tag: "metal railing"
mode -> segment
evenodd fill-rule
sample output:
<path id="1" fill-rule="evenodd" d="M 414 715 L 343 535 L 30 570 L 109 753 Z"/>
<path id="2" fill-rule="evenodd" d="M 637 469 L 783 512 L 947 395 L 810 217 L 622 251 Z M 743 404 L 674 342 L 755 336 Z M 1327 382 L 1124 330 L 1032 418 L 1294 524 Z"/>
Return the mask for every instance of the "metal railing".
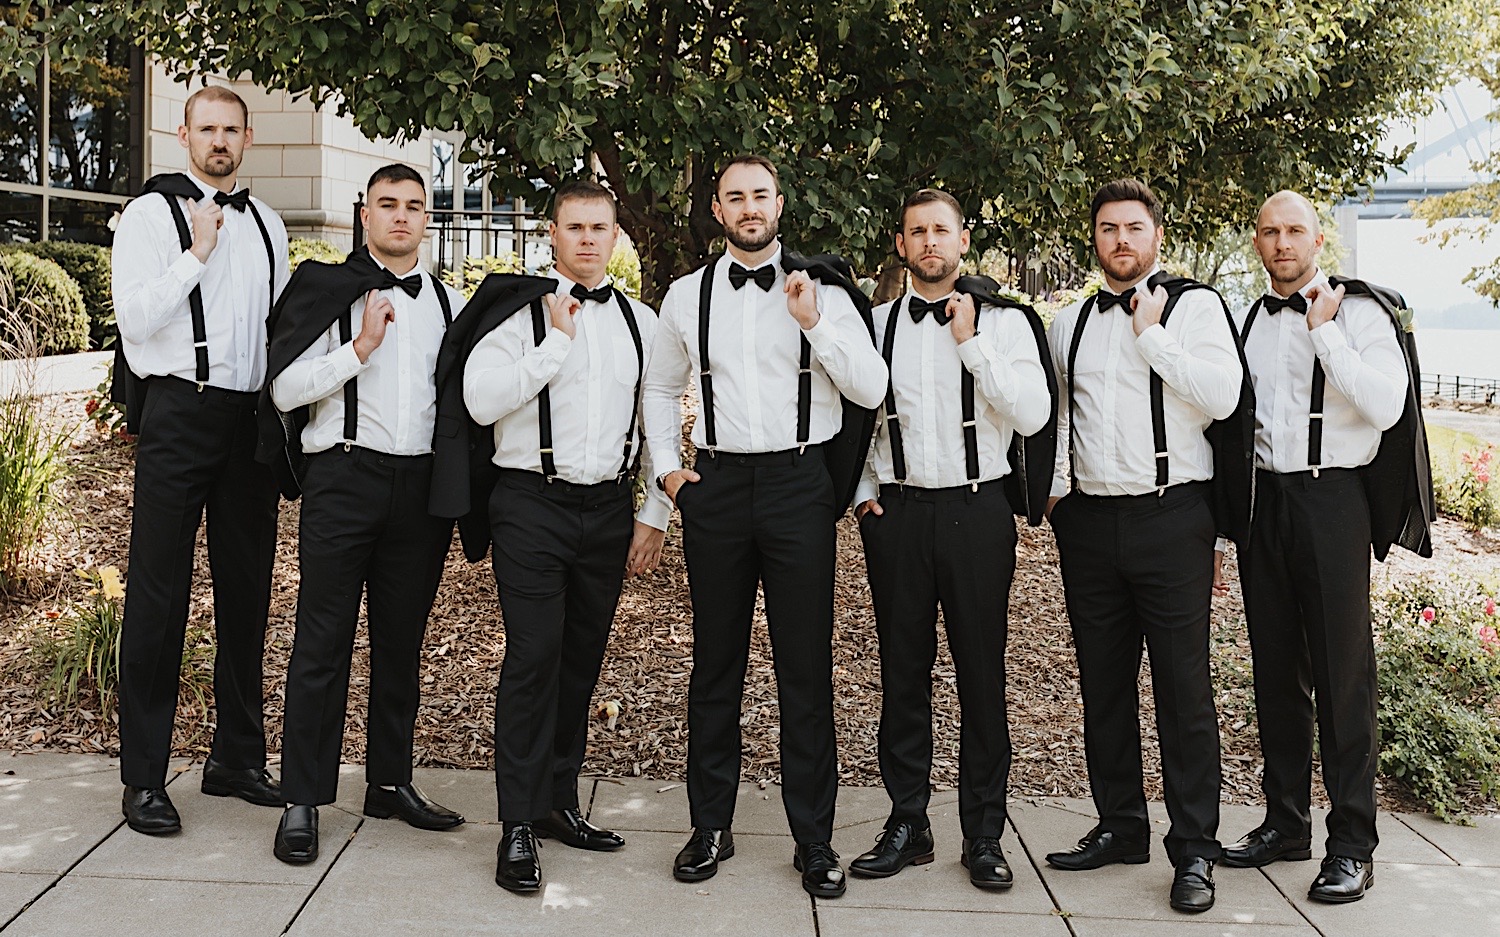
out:
<path id="1" fill-rule="evenodd" d="M 1423 397 L 1431 396 L 1460 401 L 1494 404 L 1500 395 L 1500 379 L 1471 377 L 1454 375 L 1423 373 L 1421 377 L 1421 393 Z"/>
<path id="2" fill-rule="evenodd" d="M 523 270 L 533 270 L 551 260 L 551 249 L 544 218 L 529 211 L 504 210 L 430 209 L 427 232 L 432 238 L 432 265 L 434 269 L 452 270 L 461 268 L 466 259 L 515 253 Z M 365 206 L 361 192 L 354 204 L 354 244 L 361 245 L 365 242 L 360 210 Z"/>

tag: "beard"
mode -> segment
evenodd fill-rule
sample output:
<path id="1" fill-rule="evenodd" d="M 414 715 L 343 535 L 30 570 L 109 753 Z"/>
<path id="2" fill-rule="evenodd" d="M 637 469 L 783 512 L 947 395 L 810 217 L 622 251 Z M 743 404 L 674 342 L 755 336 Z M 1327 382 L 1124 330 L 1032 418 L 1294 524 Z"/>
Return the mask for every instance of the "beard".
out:
<path id="1" fill-rule="evenodd" d="M 779 219 L 765 218 L 763 222 L 763 231 L 759 236 L 751 237 L 740 235 L 733 229 L 726 225 L 723 226 L 725 239 L 735 247 L 748 253 L 753 253 L 763 249 L 771 244 L 779 235 Z"/>
<path id="2" fill-rule="evenodd" d="M 209 153 L 205 157 L 202 165 L 197 166 L 205 175 L 215 177 L 225 177 L 231 175 L 236 171 L 238 164 L 232 155 L 227 153 Z"/>
<path id="3" fill-rule="evenodd" d="M 1313 261 L 1301 262 L 1299 257 L 1299 264 L 1294 271 L 1287 274 L 1278 275 L 1274 270 L 1268 270 L 1272 283 L 1280 285 L 1296 283 L 1308 274 L 1313 266 Z"/>
<path id="4" fill-rule="evenodd" d="M 959 267 L 959 262 L 957 258 L 940 255 L 929 255 L 929 257 L 914 261 L 902 258 L 903 264 L 916 278 L 926 283 L 939 283 L 948 278 Z M 921 260 L 934 258 L 941 260 L 941 265 L 935 273 L 928 273 L 922 268 Z"/>
<path id="5" fill-rule="evenodd" d="M 1154 265 L 1157 259 L 1155 254 L 1147 255 L 1138 252 L 1127 256 L 1098 257 L 1104 271 L 1117 281 L 1125 283 L 1136 281 L 1146 274 Z"/>

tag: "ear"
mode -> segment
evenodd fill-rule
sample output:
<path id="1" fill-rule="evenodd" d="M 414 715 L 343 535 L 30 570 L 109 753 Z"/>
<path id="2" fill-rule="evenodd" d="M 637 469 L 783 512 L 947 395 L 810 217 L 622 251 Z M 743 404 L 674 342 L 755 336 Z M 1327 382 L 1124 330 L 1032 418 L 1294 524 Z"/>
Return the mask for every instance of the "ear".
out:
<path id="1" fill-rule="evenodd" d="M 177 135 L 180 146 L 185 149 L 189 148 L 189 129 L 186 124 L 181 124 L 178 129 Z"/>
<path id="2" fill-rule="evenodd" d="M 783 212 L 785 199 L 783 194 L 778 193 L 776 200 L 777 217 L 779 218 Z"/>
<path id="3" fill-rule="evenodd" d="M 904 246 L 904 237 L 901 232 L 897 232 L 895 236 L 895 249 L 899 258 L 904 262 L 906 258 Z"/>
<path id="4" fill-rule="evenodd" d="M 966 227 L 962 230 L 960 239 L 961 255 L 967 254 L 970 248 L 972 236 L 971 229 Z"/>
<path id="5" fill-rule="evenodd" d="M 247 125 L 244 130 L 244 148 L 247 149 L 251 147 L 253 143 L 253 129 Z"/>
<path id="6" fill-rule="evenodd" d="M 716 195 L 711 204 L 712 211 L 715 218 L 721 225 L 724 224 L 724 219 L 721 204 Z"/>

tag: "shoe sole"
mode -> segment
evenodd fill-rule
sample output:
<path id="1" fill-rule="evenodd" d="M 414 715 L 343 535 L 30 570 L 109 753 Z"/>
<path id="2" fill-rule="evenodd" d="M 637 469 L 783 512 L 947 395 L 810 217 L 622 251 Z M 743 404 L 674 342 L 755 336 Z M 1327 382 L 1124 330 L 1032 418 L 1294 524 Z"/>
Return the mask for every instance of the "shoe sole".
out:
<path id="1" fill-rule="evenodd" d="M 432 825 L 415 822 L 399 813 L 399 811 L 373 807 L 367 803 L 362 810 L 364 816 L 377 819 L 387 819 L 396 818 L 401 820 L 414 828 L 430 831 L 445 831 L 453 829 L 461 825 L 465 822 L 463 818 L 459 818 L 456 822 L 451 822 L 440 825 Z"/>
<path id="2" fill-rule="evenodd" d="M 897 874 L 907 867 L 929 864 L 935 861 L 935 853 L 930 852 L 909 859 L 893 870 L 889 871 L 869 870 L 861 868 L 851 864 L 850 873 L 858 877 L 874 879 L 891 877 Z"/>
<path id="3" fill-rule="evenodd" d="M 1145 864 L 1150 862 L 1150 854 L 1146 853 L 1108 859 L 1108 860 L 1081 865 L 1061 865 L 1054 862 L 1050 859 L 1046 860 L 1049 866 L 1060 871 L 1086 871 L 1093 870 L 1114 864 L 1123 864 L 1130 865 Z"/>
<path id="4" fill-rule="evenodd" d="M 257 806 L 278 807 L 285 807 L 285 802 L 254 799 L 230 787 L 217 785 L 204 781 L 200 787 L 202 793 L 209 796 L 222 797 L 235 797 Z"/>
<path id="5" fill-rule="evenodd" d="M 153 836 L 166 836 L 180 833 L 182 828 L 180 824 L 168 827 L 143 827 L 130 822 L 127 817 L 126 823 L 129 828 L 141 834 Z"/>
<path id="6" fill-rule="evenodd" d="M 504 882 L 497 875 L 495 884 L 511 893 L 525 895 L 535 894 L 541 891 L 541 885 L 531 886 L 523 886 Z"/>
<path id="7" fill-rule="evenodd" d="M 540 828 L 534 827 L 535 835 L 540 839 L 548 839 L 556 841 L 570 848 L 596 852 L 613 852 L 624 848 L 624 843 L 599 846 L 593 846 L 571 843 L 566 841 L 561 837 Z"/>
<path id="8" fill-rule="evenodd" d="M 1171 908 L 1179 912 L 1193 914 L 1201 913 L 1209 910 L 1214 906 L 1212 901 L 1204 906 L 1190 906 L 1173 902 L 1169 902 Z"/>
<path id="9" fill-rule="evenodd" d="M 313 863 L 318 857 L 318 853 L 315 851 L 308 855 L 294 854 L 285 854 L 279 851 L 273 850 L 273 853 L 278 860 L 284 863 L 294 865 L 303 865 Z"/>
<path id="10" fill-rule="evenodd" d="M 1236 868 L 1261 868 L 1277 861 L 1304 861 L 1312 859 L 1312 852 L 1310 848 L 1303 850 L 1297 850 L 1278 855 L 1260 862 L 1254 862 L 1234 859 L 1226 854 L 1221 857 L 1220 864 L 1224 866 Z"/>
<path id="11" fill-rule="evenodd" d="M 676 880 L 683 882 L 697 882 L 706 880 L 716 875 L 718 864 L 723 863 L 734 856 L 734 849 L 732 844 L 727 847 L 717 856 L 715 865 L 711 870 L 704 872 L 684 872 L 675 868 L 673 873 Z"/>
<path id="12" fill-rule="evenodd" d="M 1361 891 L 1352 895 L 1344 896 L 1320 896 L 1315 894 L 1310 890 L 1308 894 L 1308 899 L 1328 904 L 1341 904 L 1350 903 L 1361 900 L 1366 892 L 1373 888 L 1373 873 L 1367 880 Z"/>

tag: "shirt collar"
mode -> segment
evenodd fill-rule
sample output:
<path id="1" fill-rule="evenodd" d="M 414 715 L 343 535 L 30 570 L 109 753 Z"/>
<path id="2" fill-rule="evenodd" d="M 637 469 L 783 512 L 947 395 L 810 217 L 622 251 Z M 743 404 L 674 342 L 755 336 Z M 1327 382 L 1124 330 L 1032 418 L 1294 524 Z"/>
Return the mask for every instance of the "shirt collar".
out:
<path id="1" fill-rule="evenodd" d="M 560 284 L 554 291 L 559 295 L 570 294 L 573 288 L 577 283 L 559 272 L 554 268 L 549 275 Z M 609 283 L 609 277 L 606 272 L 594 287 L 585 289 L 595 290 Z"/>
<path id="2" fill-rule="evenodd" d="M 957 290 L 952 290 L 935 300 L 928 300 L 922 296 L 913 288 L 909 287 L 906 294 L 906 303 L 908 306 L 912 299 L 920 299 L 924 302 L 941 302 L 957 294 Z"/>
<path id="3" fill-rule="evenodd" d="M 783 253 L 783 249 L 779 243 L 777 249 L 773 255 L 761 264 L 754 267 L 748 267 L 745 269 L 759 269 L 767 265 L 771 265 L 777 273 L 781 273 L 781 261 Z M 741 263 L 740 261 L 726 251 L 726 255 L 732 263 Z M 727 275 L 728 266 L 724 266 Z"/>
<path id="4" fill-rule="evenodd" d="M 199 176 L 190 169 L 184 174 L 195 183 L 204 194 L 205 198 L 213 198 L 220 190 L 198 177 Z M 232 194 L 239 191 L 243 186 L 237 181 L 235 186 L 226 194 Z"/>
<path id="5" fill-rule="evenodd" d="M 1314 288 L 1327 285 L 1329 279 L 1319 266 L 1310 280 L 1301 288 L 1297 292 L 1305 297 Z M 1290 298 L 1282 295 L 1272 282 L 1267 291 L 1267 295 L 1273 295 L 1282 299 Z"/>
<path id="6" fill-rule="evenodd" d="M 1153 265 L 1153 267 L 1144 275 L 1129 285 L 1122 291 L 1122 295 L 1141 289 L 1148 281 L 1160 271 L 1159 265 Z"/>

